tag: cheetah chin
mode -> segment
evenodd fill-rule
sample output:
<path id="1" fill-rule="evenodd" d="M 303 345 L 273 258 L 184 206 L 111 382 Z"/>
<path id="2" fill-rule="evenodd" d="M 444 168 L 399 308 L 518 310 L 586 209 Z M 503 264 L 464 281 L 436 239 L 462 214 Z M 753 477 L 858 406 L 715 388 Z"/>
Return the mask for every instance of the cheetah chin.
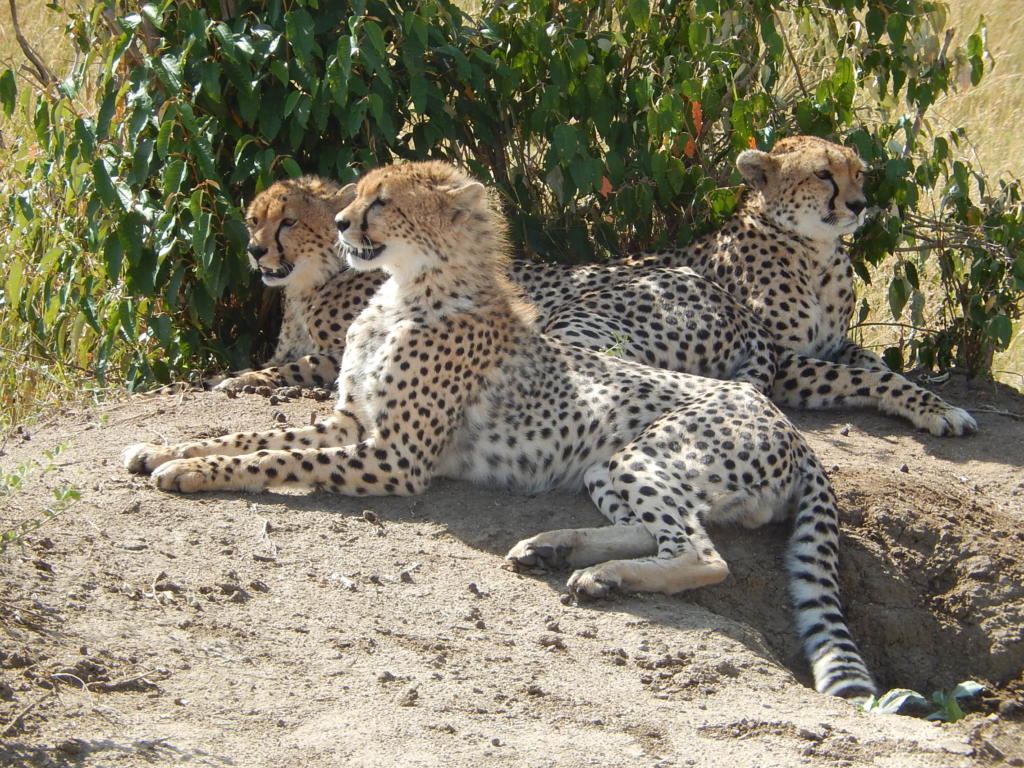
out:
<path id="1" fill-rule="evenodd" d="M 294 267 L 290 262 L 283 260 L 281 266 L 275 269 L 269 267 L 261 266 L 260 269 L 261 278 L 267 285 L 273 285 L 278 281 L 282 281 L 288 278 L 292 272 Z"/>
<path id="2" fill-rule="evenodd" d="M 385 245 L 362 247 L 354 246 L 348 243 L 343 243 L 344 252 L 349 264 L 355 266 L 355 263 L 372 261 L 380 256 L 387 246 Z"/>

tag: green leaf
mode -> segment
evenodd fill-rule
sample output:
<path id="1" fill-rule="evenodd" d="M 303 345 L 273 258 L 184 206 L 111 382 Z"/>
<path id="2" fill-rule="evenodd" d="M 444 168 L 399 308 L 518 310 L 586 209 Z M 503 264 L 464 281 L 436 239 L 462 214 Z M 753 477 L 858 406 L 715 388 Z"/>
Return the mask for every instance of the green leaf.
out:
<path id="1" fill-rule="evenodd" d="M 6 117 L 11 117 L 16 103 L 17 93 L 16 81 L 12 70 L 6 68 L 0 76 L 0 104 Z"/>
<path id="2" fill-rule="evenodd" d="M 314 41 L 315 24 L 312 16 L 301 6 L 285 14 L 285 35 L 299 63 L 305 67 L 309 67 Z"/>
<path id="3" fill-rule="evenodd" d="M 296 178 L 302 175 L 302 170 L 298 163 L 291 156 L 285 156 L 280 159 L 280 164 L 289 177 Z"/>
<path id="4" fill-rule="evenodd" d="M 1000 349 L 1004 350 L 1009 347 L 1013 334 L 1013 328 L 1011 320 L 1004 315 L 1001 314 L 994 317 L 988 322 L 987 333 L 990 338 L 994 340 Z M 975 695 L 974 693 L 965 693 L 960 695 L 968 696 Z M 967 683 L 963 683 L 958 689 Z"/>
<path id="5" fill-rule="evenodd" d="M 4 300 L 13 310 L 17 311 L 21 303 L 24 268 L 24 264 L 20 259 L 16 259 L 6 266 L 8 275 L 5 284 Z"/>
<path id="6" fill-rule="evenodd" d="M 557 157 L 561 162 L 566 163 L 570 161 L 577 153 L 579 141 L 577 129 L 571 125 L 562 124 L 555 127 L 552 136 L 551 143 Z"/>
<path id="7" fill-rule="evenodd" d="M 180 157 L 176 157 L 164 166 L 162 173 L 161 191 L 165 201 L 172 196 L 177 194 L 180 190 L 187 171 L 187 167 L 184 159 Z"/>
<path id="8" fill-rule="evenodd" d="M 908 689 L 891 689 L 865 707 L 866 711 L 882 714 L 896 714 L 904 704 L 908 703 L 925 706 L 929 704 L 928 700 L 915 691 Z"/>
<path id="9" fill-rule="evenodd" d="M 877 43 L 885 30 L 885 15 L 881 8 L 873 5 L 869 9 L 865 15 L 865 26 L 868 33 L 869 39 L 872 43 Z"/>
<path id="10" fill-rule="evenodd" d="M 112 284 L 116 284 L 120 278 L 121 267 L 123 261 L 124 249 L 116 231 L 107 236 L 104 246 L 103 255 L 106 268 L 106 273 L 108 281 Z"/>
<path id="11" fill-rule="evenodd" d="M 901 316 L 904 307 L 909 298 L 910 292 L 909 282 L 905 278 L 897 277 L 891 281 L 888 292 L 888 299 L 893 318 L 898 320 Z"/>
<path id="12" fill-rule="evenodd" d="M 985 686 L 973 680 L 968 680 L 961 683 L 954 687 L 950 695 L 953 698 L 965 698 L 975 696 L 985 690 Z"/>
<path id="13" fill-rule="evenodd" d="M 902 47 L 905 40 L 908 26 L 907 17 L 903 14 L 898 12 L 894 12 L 889 15 L 886 23 L 886 27 L 890 40 L 894 43 L 897 48 Z"/>
<path id="14" fill-rule="evenodd" d="M 108 169 L 106 161 L 102 158 L 98 158 L 92 165 L 93 177 L 97 193 L 104 204 L 108 207 L 120 206 L 121 200 L 115 188 Z"/>

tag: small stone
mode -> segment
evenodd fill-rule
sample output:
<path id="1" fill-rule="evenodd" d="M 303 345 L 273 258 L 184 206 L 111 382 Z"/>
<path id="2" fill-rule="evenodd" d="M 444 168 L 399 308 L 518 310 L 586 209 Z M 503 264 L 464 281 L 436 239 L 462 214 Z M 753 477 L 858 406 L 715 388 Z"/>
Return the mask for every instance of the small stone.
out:
<path id="1" fill-rule="evenodd" d="M 845 426 L 839 430 L 839 434 L 844 437 L 849 435 L 850 433 L 850 428 L 847 424 L 847 426 Z"/>
<path id="2" fill-rule="evenodd" d="M 546 630 L 556 633 L 561 632 L 558 621 L 554 620 L 548 622 L 545 626 Z"/>
<path id="3" fill-rule="evenodd" d="M 741 671 L 732 662 L 726 661 L 722 661 L 715 666 L 715 670 L 722 675 L 733 678 L 740 677 Z"/>
<path id="4" fill-rule="evenodd" d="M 538 639 L 538 643 L 542 646 L 551 649 L 565 650 L 566 646 L 562 638 L 556 635 L 550 634 L 545 634 Z"/>
<path id="5" fill-rule="evenodd" d="M 56 750 L 68 755 L 78 755 L 84 752 L 88 745 L 83 739 L 72 738 L 64 741 L 56 745 Z"/>
<path id="6" fill-rule="evenodd" d="M 476 621 L 474 625 L 476 629 L 482 630 L 486 628 L 486 625 L 483 619 L 481 619 Z"/>
<path id="7" fill-rule="evenodd" d="M 900 473 L 909 473 L 910 470 L 908 465 L 903 463 L 899 469 Z"/>
<path id="8" fill-rule="evenodd" d="M 418 689 L 414 687 L 409 689 L 402 695 L 398 701 L 398 706 L 407 707 L 414 706 L 419 698 Z"/>
<path id="9" fill-rule="evenodd" d="M 998 712 L 1000 716 L 1005 717 L 1015 716 L 1023 712 L 1024 712 L 1024 708 L 1016 700 L 1005 700 L 1000 703 L 998 707 Z"/>

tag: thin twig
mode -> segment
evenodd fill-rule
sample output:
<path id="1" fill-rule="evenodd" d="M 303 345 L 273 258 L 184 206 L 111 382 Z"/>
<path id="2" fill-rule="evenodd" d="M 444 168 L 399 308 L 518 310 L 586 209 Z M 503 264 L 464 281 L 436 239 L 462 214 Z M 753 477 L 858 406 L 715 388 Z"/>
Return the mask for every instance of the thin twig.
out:
<path id="1" fill-rule="evenodd" d="M 925 107 L 922 106 L 917 112 L 912 130 L 910 134 L 912 138 L 906 142 L 903 152 L 903 157 L 906 158 L 910 155 L 912 142 L 916 140 L 921 128 Z M 945 63 L 947 51 L 955 33 L 955 28 L 949 28 L 946 31 L 943 45 L 939 54 L 937 61 L 937 66 L 941 68 Z"/>
<path id="2" fill-rule="evenodd" d="M 1024 421 L 1024 414 L 1004 410 L 989 406 L 982 406 L 978 407 L 971 407 L 970 410 L 974 412 L 979 412 L 990 413 L 1007 417 L 1019 421 Z"/>
<path id="3" fill-rule="evenodd" d="M 0 737 L 5 737 L 18 727 L 18 723 L 36 707 L 48 697 L 56 695 L 56 686 L 29 704 L 20 712 L 11 721 L 0 733 Z"/>
<path id="4" fill-rule="evenodd" d="M 771 12 L 776 25 L 776 30 L 783 42 L 787 54 L 793 67 L 798 86 L 804 98 L 809 98 L 809 93 L 803 81 L 799 64 L 785 34 L 779 31 L 783 28 L 776 11 Z"/>
<path id="5" fill-rule="evenodd" d="M 24 54 L 34 68 L 33 73 L 43 87 L 48 88 L 58 81 L 54 74 L 39 57 L 29 42 L 22 33 L 18 19 L 17 8 L 15 0 L 9 0 L 12 25 L 15 31 L 16 38 Z"/>

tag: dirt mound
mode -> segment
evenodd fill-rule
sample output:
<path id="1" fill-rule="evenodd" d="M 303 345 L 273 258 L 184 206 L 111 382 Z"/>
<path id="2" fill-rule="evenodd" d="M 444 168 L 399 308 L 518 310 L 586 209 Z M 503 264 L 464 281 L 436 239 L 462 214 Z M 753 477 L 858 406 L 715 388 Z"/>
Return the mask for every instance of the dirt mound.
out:
<path id="1" fill-rule="evenodd" d="M 962 723 L 938 726 L 914 718 L 868 715 L 807 689 L 807 669 L 792 628 L 782 564 L 787 528 L 715 529 L 712 533 L 734 574 L 723 584 L 679 596 L 632 595 L 580 606 L 562 602 L 566 573 L 516 574 L 501 568 L 504 552 L 520 538 L 550 528 L 598 524 L 599 514 L 582 494 L 511 495 L 442 480 L 423 496 L 407 499 L 348 499 L 321 493 L 208 494 L 190 497 L 161 494 L 119 467 L 119 450 L 137 440 L 179 439 L 309 420 L 312 410 L 325 416 L 330 405 L 303 397 L 271 405 L 265 398 L 197 393 L 141 398 L 65 415 L 8 439 L 0 465 L 5 474 L 39 463 L 6 502 L 5 518 L 34 519 L 54 504 L 53 487 L 73 486 L 82 499 L 0 556 L 0 760 L 22 765 L 129 766 L 173 761 L 246 766 L 636 766 L 810 765 L 911 766 L 1024 765 L 1024 680 L 1024 399 L 1005 388 L 956 380 L 940 394 L 972 409 L 982 428 L 976 437 L 949 441 L 915 433 L 898 421 L 867 412 L 791 413 L 830 471 L 843 515 L 842 576 L 851 627 L 881 686 L 933 691 L 973 677 L 990 688 Z"/>

